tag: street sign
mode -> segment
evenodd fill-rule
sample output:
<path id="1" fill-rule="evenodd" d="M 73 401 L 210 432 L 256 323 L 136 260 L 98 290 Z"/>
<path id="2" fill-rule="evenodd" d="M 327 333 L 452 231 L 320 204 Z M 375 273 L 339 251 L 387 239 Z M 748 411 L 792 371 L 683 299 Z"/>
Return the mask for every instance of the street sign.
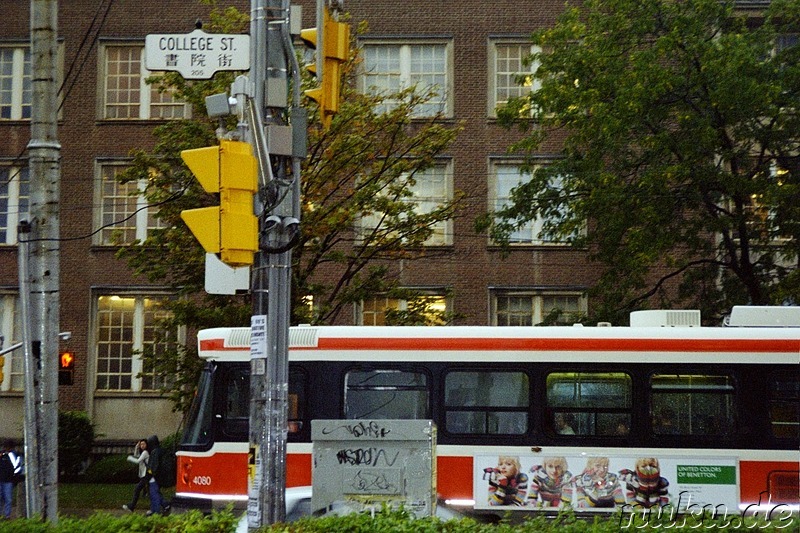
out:
<path id="1" fill-rule="evenodd" d="M 188 34 L 151 34 L 146 36 L 145 49 L 145 66 L 150 71 L 177 71 L 186 79 L 209 79 L 218 71 L 241 71 L 250 69 L 250 36 L 242 34 L 209 34 L 199 28 Z"/>

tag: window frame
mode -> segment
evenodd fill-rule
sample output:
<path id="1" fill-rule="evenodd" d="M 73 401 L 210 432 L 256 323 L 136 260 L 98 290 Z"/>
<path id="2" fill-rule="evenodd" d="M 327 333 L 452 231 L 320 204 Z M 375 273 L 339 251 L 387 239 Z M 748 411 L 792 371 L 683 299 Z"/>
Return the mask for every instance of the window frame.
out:
<path id="1" fill-rule="evenodd" d="M 487 58 L 488 56 L 487 81 L 488 90 L 487 95 L 487 115 L 491 118 L 497 118 L 497 106 L 504 105 L 508 100 L 498 100 L 498 80 L 500 71 L 498 65 L 500 60 L 499 47 L 517 47 L 521 50 L 526 47 L 528 48 L 528 55 L 538 53 L 541 49 L 530 42 L 530 38 L 509 36 L 503 37 L 490 37 L 488 43 Z M 528 91 L 533 93 L 540 88 L 541 82 L 533 77 L 538 67 L 538 62 L 533 62 L 529 67 L 530 71 L 525 73 L 531 75 L 531 85 Z M 506 75 L 523 74 L 523 70 L 513 73 L 507 71 Z M 519 65 L 522 70 L 524 56 L 520 56 Z M 520 93 L 524 92 L 525 87 L 517 85 Z"/>
<path id="2" fill-rule="evenodd" d="M 94 193 L 95 197 L 93 246 L 112 246 L 129 245 L 136 241 L 143 242 L 153 230 L 166 228 L 165 224 L 153 216 L 156 210 L 151 208 L 142 192 L 147 185 L 146 179 L 122 184 L 116 180 L 116 176 L 131 165 L 130 160 L 103 159 L 95 161 L 95 182 Z M 113 182 L 114 195 L 106 196 L 106 185 Z M 121 233 L 122 239 L 116 243 L 114 237 Z M 108 169 L 113 170 L 113 177 L 106 174 Z M 110 216 L 110 221 L 105 223 L 106 215 Z M 139 193 L 133 195 L 134 186 Z M 132 232 L 133 239 L 128 238 Z M 120 226 L 129 223 L 133 225 Z M 116 201 L 111 199 L 121 199 Z"/>
<path id="3" fill-rule="evenodd" d="M 424 205 L 426 201 L 430 204 L 439 201 L 436 206 L 453 201 L 454 188 L 453 163 L 451 159 L 439 159 L 428 169 L 417 171 L 412 175 L 417 184 L 409 187 L 409 191 L 413 193 L 411 197 L 398 200 L 406 204 L 411 204 L 416 214 L 426 214 L 431 211 L 422 210 L 420 206 Z M 438 222 L 432 227 L 433 233 L 421 246 L 428 247 L 453 246 L 453 220 L 451 218 Z M 365 236 L 375 230 L 381 222 L 383 213 L 375 212 L 368 215 L 359 217 L 356 222 L 356 229 L 359 239 L 363 241 Z M 422 178 L 430 177 L 434 180 L 426 179 L 425 183 L 431 183 L 443 179 L 444 197 L 424 197 L 415 195 Z M 411 179 L 411 175 L 405 175 L 398 179 Z M 435 168 L 439 172 L 435 174 L 427 173 Z"/>
<path id="4" fill-rule="evenodd" d="M 373 296 L 370 300 L 374 301 L 383 300 L 384 306 L 380 309 L 376 306 L 370 311 L 366 311 L 366 300 L 362 299 L 355 307 L 355 325 L 360 326 L 381 326 L 386 325 L 385 315 L 387 310 L 404 310 L 408 308 L 409 299 L 393 298 L 384 292 Z M 452 307 L 452 301 L 444 289 L 430 289 L 408 288 L 420 293 L 420 298 L 435 299 L 441 299 L 445 306 L 445 312 L 449 312 Z M 365 321 L 366 315 L 369 313 L 373 320 Z M 396 302 L 397 307 L 390 307 Z"/>
<path id="5" fill-rule="evenodd" d="M 21 341 L 22 335 L 19 313 L 19 293 L 4 290 L 0 295 L 0 334 L 4 338 L 3 348 L 13 345 Z M 24 389 L 24 352 L 20 350 L 13 350 L 5 355 L 2 371 L 5 376 L 0 386 L 0 392 L 22 393 Z"/>
<path id="6" fill-rule="evenodd" d="M 577 288 L 496 288 L 490 287 L 490 294 L 489 313 L 491 326 L 533 326 L 541 323 L 549 313 L 544 308 L 546 298 L 553 297 L 577 298 L 578 308 L 578 316 L 574 316 L 572 312 L 565 312 L 564 316 L 568 319 L 573 315 L 573 320 L 588 314 L 588 298 L 585 293 L 585 289 Z M 500 297 L 513 298 L 530 298 L 532 311 L 529 324 L 518 323 L 514 324 L 510 323 L 500 324 L 498 306 L 498 301 Z M 558 323 L 565 326 L 572 326 L 573 321 L 566 321 Z"/>
<path id="7" fill-rule="evenodd" d="M 0 234 L 4 234 L 4 239 L 0 242 L 0 246 L 18 244 L 18 225 L 20 221 L 29 218 L 30 212 L 30 170 L 28 166 L 18 165 L 0 165 L 0 200 L 5 199 L 6 213 L 5 211 L 6 223 L 5 228 L 0 228 Z"/>
<path id="8" fill-rule="evenodd" d="M 558 439 L 581 437 L 595 438 L 622 437 L 628 435 L 615 432 L 617 425 L 623 422 L 630 431 L 634 413 L 634 400 L 635 378 L 630 372 L 616 369 L 602 370 L 587 370 L 583 368 L 571 369 L 553 369 L 544 373 L 544 386 L 545 416 L 544 425 L 545 433 Z M 623 395 L 622 402 L 616 405 L 601 405 L 598 401 L 580 400 L 578 404 L 555 403 L 551 393 L 551 377 L 559 383 L 571 383 L 567 378 L 570 374 L 575 377 L 571 382 L 575 390 L 582 391 L 587 384 L 595 385 L 599 383 L 616 383 L 627 387 L 626 395 Z M 555 418 L 559 415 L 566 416 L 572 432 L 561 432 L 556 429 Z M 600 417 L 607 419 L 607 423 L 600 423 Z M 605 400 L 613 397 L 610 395 L 602 395 Z M 608 431 L 600 431 L 604 426 Z"/>
<path id="9" fill-rule="evenodd" d="M 800 421 L 797 416 L 800 412 L 798 404 L 800 400 L 800 393 L 791 390 L 792 383 L 795 389 L 800 388 L 800 378 L 795 374 L 772 374 L 768 380 L 769 388 L 769 426 L 772 437 L 779 440 L 797 440 L 800 435 Z M 790 427 L 788 436 L 776 433 L 776 426 L 793 426 L 793 431 Z M 776 418 L 776 412 L 788 412 L 789 416 Z M 789 386 L 782 390 L 778 386 L 779 382 Z"/>
<path id="10" fill-rule="evenodd" d="M 444 107 L 441 112 L 445 118 L 452 118 L 454 114 L 454 67 L 453 44 L 452 38 L 434 37 L 415 39 L 367 38 L 358 39 L 363 59 L 358 78 L 358 85 L 359 91 L 365 94 L 376 94 L 369 89 L 376 86 L 368 85 L 367 62 L 367 48 L 371 46 L 394 47 L 399 47 L 399 53 L 400 71 L 396 75 L 398 79 L 397 87 L 401 90 L 411 86 L 411 46 L 444 46 L 444 59 L 445 63 L 443 74 L 445 76 L 443 101 Z M 412 118 L 424 118 L 434 116 L 430 114 L 420 114 L 414 113 Z M 385 112 L 393 108 L 392 103 L 387 101 L 384 105 L 386 106 Z"/>
<path id="11" fill-rule="evenodd" d="M 483 367 L 481 368 L 467 368 L 449 369 L 445 371 L 442 380 L 441 419 L 445 432 L 452 435 L 495 437 L 501 435 L 512 437 L 518 437 L 529 434 L 533 426 L 533 418 L 531 417 L 532 393 L 534 386 L 530 374 L 524 370 L 512 368 L 504 369 L 490 369 Z M 458 374 L 470 374 L 492 376 L 496 374 L 506 374 L 519 376 L 524 379 L 520 382 L 526 389 L 522 396 L 526 401 L 525 405 L 492 405 L 497 402 L 489 400 L 489 403 L 468 405 L 471 400 L 478 401 L 474 398 L 467 398 L 463 401 L 458 403 L 454 401 L 450 403 L 448 399 L 448 379 Z M 455 420 L 451 423 L 448 415 L 458 413 L 471 414 L 475 415 L 483 413 L 483 431 L 455 431 Z M 495 427 L 499 429 L 500 418 L 496 417 L 497 413 L 514 414 L 521 415 L 524 422 L 524 429 L 514 432 L 491 431 L 490 424 L 492 414 L 496 416 Z M 513 423 L 513 417 L 508 419 Z"/>
<path id="12" fill-rule="evenodd" d="M 425 369 L 419 368 L 395 368 L 387 366 L 370 366 L 368 367 L 352 367 L 345 370 L 342 383 L 343 391 L 342 402 L 343 418 L 348 420 L 369 419 L 397 419 L 422 420 L 431 418 L 431 377 Z M 376 416 L 374 410 L 368 413 L 351 413 L 349 391 L 358 392 L 376 391 L 382 393 L 386 391 L 416 392 L 424 395 L 424 412 L 420 416 L 410 417 L 394 417 Z M 355 386 L 349 385 L 348 378 L 355 373 L 372 374 L 376 375 L 385 374 L 411 374 L 423 377 L 424 385 L 362 385 L 364 381 Z M 392 404 L 408 403 L 393 399 Z M 381 407 L 385 407 L 389 404 L 385 402 Z"/>
<path id="13" fill-rule="evenodd" d="M 189 103 L 172 100 L 167 96 L 162 97 L 154 86 L 146 83 L 148 77 L 159 75 L 164 72 L 147 70 L 145 66 L 145 49 L 144 42 L 138 40 L 130 41 L 108 40 L 100 43 L 98 58 L 98 72 L 99 78 L 97 86 L 97 114 L 99 120 L 112 122 L 131 121 L 158 121 L 179 120 L 191 118 L 191 107 Z M 138 87 L 128 87 L 129 94 L 138 93 L 138 102 L 130 98 L 123 102 L 110 103 L 109 93 L 110 89 L 109 84 L 110 77 L 109 70 L 109 52 L 114 49 L 124 49 L 139 48 L 138 66 L 138 76 L 134 73 L 127 74 L 129 79 L 138 79 Z M 119 113 L 110 113 L 109 108 L 114 105 L 119 106 L 125 106 L 131 109 L 138 108 L 137 116 L 111 116 Z M 175 109 L 180 116 L 162 116 L 154 111 L 162 107 Z"/>
<path id="14" fill-rule="evenodd" d="M 92 299 L 91 360 L 92 368 L 87 384 L 96 396 L 126 394 L 158 394 L 165 378 L 153 375 L 145 367 L 145 362 L 140 351 L 151 342 L 147 341 L 147 328 L 154 328 L 159 316 L 146 317 L 147 312 L 156 315 L 169 312 L 156 308 L 146 309 L 145 300 L 166 300 L 174 297 L 173 293 L 166 291 L 155 291 L 147 292 L 116 290 L 99 290 L 93 292 Z M 104 308 L 101 298 L 133 300 L 133 310 Z M 173 337 L 169 342 L 186 345 L 186 326 L 177 326 L 172 333 Z M 104 326 L 100 313 L 123 315 L 129 315 L 121 326 L 118 318 L 116 323 L 110 322 Z M 120 382 L 118 387 L 101 388 L 101 376 L 106 376 L 107 384 L 116 379 Z M 105 366 L 110 370 L 101 372 L 101 360 L 109 360 Z M 104 345 L 109 347 L 106 351 L 107 357 L 101 357 Z M 114 337 L 111 333 L 114 328 L 122 329 Z M 109 335 L 103 336 L 103 328 L 108 329 Z M 130 371 L 124 370 L 130 364 Z M 115 351 L 114 345 L 121 347 Z M 148 388 L 148 380 L 153 381 Z M 120 370 L 112 371 L 118 366 Z M 128 387 L 121 386 L 128 383 Z"/>
<path id="15" fill-rule="evenodd" d="M 15 43 L 0 43 L 0 51 L 11 50 L 11 74 L 7 76 L 0 76 L 0 80 L 9 77 L 11 86 L 8 92 L 10 99 L 7 103 L 0 100 L 0 121 L 4 122 L 11 121 L 30 121 L 32 114 L 32 57 L 29 43 Z M 9 117 L 3 117 L 2 111 L 8 109 Z"/>
<path id="16" fill-rule="evenodd" d="M 498 210 L 508 205 L 511 200 L 511 191 L 520 185 L 529 181 L 537 169 L 548 165 L 550 160 L 543 159 L 533 166 L 532 170 L 523 172 L 523 165 L 522 161 L 514 159 L 491 158 L 489 162 L 488 185 L 488 204 L 492 210 Z M 512 247 L 571 247 L 572 245 L 567 241 L 550 240 L 542 237 L 544 218 L 538 217 L 534 220 L 528 221 L 513 233 L 508 244 Z M 509 188 L 506 196 L 500 196 L 501 176 L 505 178 L 505 173 L 498 172 L 502 169 L 515 169 L 520 178 L 517 183 Z M 522 236 L 522 233 L 530 233 L 530 238 Z M 512 171 L 508 176 L 514 175 Z M 513 236 L 520 233 L 519 237 Z M 496 244 L 491 241 L 490 237 L 490 244 Z"/>
<path id="17" fill-rule="evenodd" d="M 653 437 L 670 439 L 681 438 L 709 438 L 716 439 L 732 437 L 736 431 L 739 402 L 738 397 L 739 389 L 734 373 L 723 371 L 711 371 L 686 369 L 680 372 L 661 371 L 651 372 L 645 383 L 649 400 L 648 411 L 650 432 Z M 711 394 L 724 395 L 728 398 L 727 408 L 730 419 L 714 423 L 721 431 L 705 431 L 699 426 L 695 428 L 698 416 L 702 414 L 701 409 L 697 409 L 691 404 L 698 403 L 684 400 L 679 405 L 688 406 L 689 414 L 676 412 L 671 407 L 675 425 L 663 430 L 664 418 L 671 416 L 664 413 L 664 403 L 673 406 L 678 405 L 675 401 L 665 402 L 656 398 L 661 395 L 674 395 L 687 394 L 707 395 Z M 654 386 L 654 382 L 658 379 L 676 378 L 673 385 Z M 706 385 L 702 384 L 703 381 L 712 381 L 716 380 L 726 380 L 722 386 Z M 681 422 L 688 420 L 689 430 L 684 432 Z M 695 379 L 700 382 L 696 385 L 690 382 Z M 660 423 L 662 430 L 657 429 Z M 690 383 L 683 383 L 688 379 Z"/>

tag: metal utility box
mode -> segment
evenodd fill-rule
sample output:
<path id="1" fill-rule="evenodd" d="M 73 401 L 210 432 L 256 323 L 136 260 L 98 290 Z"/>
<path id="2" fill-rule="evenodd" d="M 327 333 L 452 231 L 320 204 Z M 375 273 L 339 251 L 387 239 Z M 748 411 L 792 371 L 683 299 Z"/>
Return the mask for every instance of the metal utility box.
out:
<path id="1" fill-rule="evenodd" d="M 312 507 L 313 512 L 347 512 L 380 509 L 384 504 L 394 507 L 403 506 L 419 517 L 433 516 L 436 503 L 436 459 L 435 455 L 436 427 L 431 420 L 312 420 L 313 459 L 312 480 L 313 484 Z"/>

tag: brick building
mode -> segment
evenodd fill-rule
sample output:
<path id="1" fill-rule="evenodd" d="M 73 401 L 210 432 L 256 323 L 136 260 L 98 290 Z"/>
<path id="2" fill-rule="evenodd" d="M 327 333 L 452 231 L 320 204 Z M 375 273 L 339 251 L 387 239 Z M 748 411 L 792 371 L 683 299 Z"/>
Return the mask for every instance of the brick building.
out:
<path id="1" fill-rule="evenodd" d="M 154 305 L 170 291 L 132 276 L 125 263 L 115 258 L 114 237 L 128 241 L 145 236 L 149 223 L 147 208 L 128 196 L 130 189 L 114 181 L 114 175 L 129 162 L 130 149 L 152 147 L 154 126 L 166 120 L 186 117 L 187 107 L 149 90 L 144 83 L 143 48 L 146 34 L 191 32 L 197 19 L 207 18 L 207 7 L 185 0 L 61 0 L 58 22 L 63 101 L 58 135 L 61 146 L 61 331 L 72 331 L 71 339 L 61 347 L 77 355 L 74 384 L 60 386 L 60 409 L 87 411 L 106 441 L 123 441 L 175 431 L 180 419 L 167 400 L 159 397 L 155 377 L 141 376 L 141 361 L 131 354 L 152 339 L 152 321 L 158 311 Z M 431 258 L 398 264 L 396 272 L 403 286 L 416 288 L 438 298 L 459 316 L 458 324 L 534 325 L 553 307 L 574 313 L 586 312 L 589 304 L 584 292 L 595 276 L 582 250 L 539 239 L 535 222 L 517 232 L 511 254 L 503 259 L 498 248 L 473 229 L 474 217 L 501 203 L 520 178 L 518 160 L 506 154 L 517 133 L 499 127 L 493 114 L 496 104 L 519 92 L 512 75 L 523 71 L 521 57 L 532 49 L 528 37 L 533 30 L 552 24 L 563 5 L 560 1 L 449 2 L 350 0 L 344 5 L 354 21 L 368 20 L 370 30 L 358 40 L 371 73 L 363 86 L 388 84 L 394 76 L 405 82 L 432 80 L 444 88 L 441 104 L 450 120 L 463 122 L 464 131 L 430 174 L 444 196 L 463 190 L 469 198 L 464 212 L 444 227 Z M 0 135 L 0 331 L 8 344 L 20 339 L 16 223 L 25 217 L 28 196 L 27 145 L 30 135 L 29 1 L 0 0 Z M 7 354 L 0 391 L 0 438 L 22 436 L 22 354 Z M 385 306 L 404 305 L 379 296 L 353 309 L 351 324 L 380 324 Z M 314 1 L 303 0 L 305 26 L 314 26 Z M 555 145 L 541 154 L 543 165 L 558 153 Z M 220 2 L 249 12 L 249 1 Z"/>

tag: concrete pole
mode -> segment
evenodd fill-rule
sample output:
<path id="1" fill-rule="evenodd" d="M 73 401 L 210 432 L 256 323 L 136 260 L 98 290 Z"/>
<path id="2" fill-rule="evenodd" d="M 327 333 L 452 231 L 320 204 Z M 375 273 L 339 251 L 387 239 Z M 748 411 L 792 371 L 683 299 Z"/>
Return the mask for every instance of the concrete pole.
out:
<path id="1" fill-rule="evenodd" d="M 41 449 L 38 430 L 37 395 L 41 375 L 39 361 L 35 359 L 31 346 L 32 333 L 30 321 L 26 318 L 30 316 L 30 284 L 29 253 L 30 223 L 24 222 L 19 225 L 18 271 L 20 299 L 20 316 L 24 317 L 22 321 L 22 345 L 24 356 L 24 456 L 26 473 L 25 480 L 26 517 L 30 518 L 42 516 L 41 494 L 39 489 L 42 485 L 39 455 Z"/>
<path id="2" fill-rule="evenodd" d="M 39 492 L 43 519 L 55 524 L 58 519 L 57 483 L 58 415 L 59 272 L 60 266 L 59 246 L 60 146 L 57 136 L 57 26 L 58 0 L 31 0 L 32 103 L 31 138 L 28 147 L 31 187 L 30 201 L 31 237 L 29 244 L 30 257 L 31 313 L 22 320 L 31 320 L 31 350 L 39 359 L 40 377 L 36 400 L 39 453 Z"/>

